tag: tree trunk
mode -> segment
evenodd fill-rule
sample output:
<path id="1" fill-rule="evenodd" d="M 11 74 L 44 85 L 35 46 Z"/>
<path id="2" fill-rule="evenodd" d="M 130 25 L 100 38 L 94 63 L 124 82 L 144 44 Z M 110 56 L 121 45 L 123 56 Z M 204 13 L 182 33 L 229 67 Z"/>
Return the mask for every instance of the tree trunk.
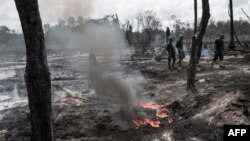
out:
<path id="1" fill-rule="evenodd" d="M 195 83 L 194 85 L 195 80 L 196 64 L 197 61 L 195 60 L 196 56 L 195 58 L 196 55 L 195 55 L 197 51 L 197 44 L 196 39 L 197 39 L 194 35 L 192 39 L 191 51 L 190 60 L 187 70 L 187 90 L 191 90 L 191 91 L 195 90 Z"/>
<path id="2" fill-rule="evenodd" d="M 199 63 L 201 55 L 203 43 L 202 42 L 203 38 L 205 34 L 206 30 L 210 17 L 210 10 L 209 1 L 207 0 L 202 0 L 202 8 L 203 10 L 201 22 L 199 26 L 199 32 L 197 36 L 197 40 L 198 52 L 196 60 L 198 64 Z"/>
<path id="3" fill-rule="evenodd" d="M 198 33 L 197 32 L 197 27 L 198 23 L 197 22 L 197 14 L 198 16 L 197 11 L 197 0 L 194 0 L 194 34 Z"/>
<path id="4" fill-rule="evenodd" d="M 199 32 L 193 37 L 192 44 L 192 49 L 191 56 L 187 72 L 187 90 L 191 90 L 191 91 L 195 90 L 195 83 L 194 85 L 195 79 L 196 69 L 196 65 L 199 59 L 199 55 L 201 50 L 203 37 L 204 37 L 206 30 L 210 17 L 210 10 L 209 1 L 207 0 L 202 0 L 202 11 L 203 9 L 202 15 L 201 22 L 199 26 Z"/>
<path id="5" fill-rule="evenodd" d="M 169 27 L 167 27 L 166 32 L 166 44 L 168 44 L 168 41 L 171 33 L 169 32 L 171 32 Z"/>
<path id="6" fill-rule="evenodd" d="M 31 117 L 31 122 L 32 130 L 31 141 L 54 141 L 52 121 L 51 106 L 51 83 L 50 74 L 47 62 L 46 50 L 45 46 L 44 35 L 42 27 L 42 24 L 39 11 L 38 2 L 37 0 L 15 0 L 16 5 L 19 15 L 25 40 L 26 48 L 26 55 L 27 61 L 25 73 L 25 80 L 28 93 L 29 105 Z"/>
<path id="7" fill-rule="evenodd" d="M 234 36 L 234 21 L 233 6 L 233 1 L 231 0 L 229 0 L 229 8 L 230 22 L 230 40 L 229 47 L 232 51 L 233 50 L 235 49 Z"/>
<path id="8" fill-rule="evenodd" d="M 132 27 L 129 23 L 129 20 L 127 23 L 126 37 L 129 45 L 130 51 L 130 56 L 131 54 L 130 58 L 131 56 L 131 61 L 134 61 L 134 57 L 132 49 Z"/>

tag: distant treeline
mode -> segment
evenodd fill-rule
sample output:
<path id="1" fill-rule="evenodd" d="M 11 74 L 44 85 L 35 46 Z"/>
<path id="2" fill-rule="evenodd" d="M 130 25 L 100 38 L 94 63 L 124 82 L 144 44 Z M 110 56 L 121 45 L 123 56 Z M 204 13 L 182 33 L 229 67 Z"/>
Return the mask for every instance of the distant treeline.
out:
<path id="1" fill-rule="evenodd" d="M 54 25 L 46 24 L 44 26 L 45 39 L 47 48 L 49 51 L 55 49 L 65 49 L 70 45 L 68 45 L 71 41 L 72 40 L 79 35 L 85 32 L 87 28 L 91 25 L 101 25 L 102 27 L 113 28 L 114 28 L 115 24 L 118 25 L 116 20 L 115 15 L 108 15 L 104 17 L 99 19 L 91 19 L 89 18 L 85 19 L 81 17 L 76 18 L 72 17 L 67 18 L 66 20 L 62 19 L 58 19 L 58 23 Z M 25 46 L 24 42 L 23 35 L 19 33 L 17 33 L 13 30 L 10 29 L 6 26 L 0 26 L 0 49 L 2 52 L 11 51 L 25 51 Z"/>
<path id="2" fill-rule="evenodd" d="M 204 39 L 205 42 L 212 42 L 222 34 L 225 36 L 225 40 L 228 41 L 230 40 L 230 21 L 215 21 L 212 19 L 211 19 L 208 25 Z M 250 25 L 249 21 L 241 19 L 240 20 L 234 21 L 235 31 L 240 41 L 249 41 L 250 33 Z M 182 24 L 181 26 L 180 26 L 177 25 L 176 35 L 180 34 L 184 35 L 187 39 L 191 40 L 193 30 L 188 23 L 186 26 Z"/>
<path id="3" fill-rule="evenodd" d="M 6 51 L 15 51 L 13 52 L 19 51 L 23 51 L 25 46 L 24 47 L 24 42 L 23 35 L 21 34 L 16 33 L 14 30 L 10 30 L 7 26 L 0 26 L 0 47 L 1 53 L 4 53 Z"/>
<path id="4" fill-rule="evenodd" d="M 82 17 L 74 18 L 75 17 L 70 17 L 65 20 L 63 19 L 59 19 L 57 24 L 55 25 L 45 24 L 44 27 L 45 37 L 47 45 L 49 49 L 65 49 L 78 48 L 83 46 L 83 40 L 85 39 L 80 39 L 84 37 L 83 35 L 88 35 L 92 33 L 85 33 L 88 32 L 93 32 L 93 34 L 97 34 L 96 31 L 90 29 L 93 29 L 93 25 L 95 27 L 102 27 L 108 29 L 112 29 L 117 28 L 115 29 L 120 29 L 119 22 L 116 16 L 117 15 L 108 15 L 104 17 L 99 19 L 92 19 L 88 18 L 86 19 Z M 106 36 L 108 35 L 104 35 L 102 36 Z M 96 39 L 91 39 L 94 40 Z M 94 41 L 97 42 L 99 41 Z"/>
<path id="5" fill-rule="evenodd" d="M 119 18 L 115 15 L 108 15 L 102 18 L 98 19 L 94 19 L 79 17 L 78 18 L 70 17 L 66 19 L 59 19 L 57 24 L 53 25 L 47 24 L 44 25 L 44 30 L 47 47 L 49 49 L 64 49 L 68 47 L 68 43 L 74 38 L 79 35 L 85 32 L 92 32 L 86 29 L 91 25 L 100 25 L 109 28 L 114 28 L 119 29 L 124 36 L 124 40 L 127 40 L 126 35 L 128 29 L 132 30 L 131 39 L 133 43 L 142 44 L 151 44 L 156 41 L 162 43 L 165 39 L 165 26 L 163 29 L 162 23 L 153 11 L 146 11 L 143 13 L 139 13 L 136 18 L 132 26 L 128 21 L 124 23 L 119 22 Z M 0 47 L 1 51 L 24 51 L 25 49 L 23 35 L 15 32 L 14 30 L 10 30 L 7 26 L 0 26 Z M 204 42 L 213 42 L 221 34 L 225 34 L 225 40 L 229 40 L 230 28 L 230 21 L 216 21 L 211 19 L 208 26 L 207 31 L 205 35 Z M 193 24 L 183 22 L 178 18 L 173 15 L 171 16 L 172 24 L 170 27 L 172 36 L 176 37 L 177 39 L 180 35 L 184 36 L 186 41 L 190 41 L 193 34 Z M 239 40 L 244 41 L 249 41 L 250 37 L 250 22 L 245 20 L 241 19 L 234 22 L 236 34 L 238 35 Z"/>

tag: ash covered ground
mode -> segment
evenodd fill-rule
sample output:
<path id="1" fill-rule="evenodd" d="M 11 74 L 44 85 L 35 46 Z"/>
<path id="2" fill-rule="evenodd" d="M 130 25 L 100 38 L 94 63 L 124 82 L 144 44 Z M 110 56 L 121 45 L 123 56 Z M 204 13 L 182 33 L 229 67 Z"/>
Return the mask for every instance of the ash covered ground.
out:
<path id="1" fill-rule="evenodd" d="M 154 128 L 148 125 L 135 128 L 130 117 L 123 113 L 117 104 L 111 104 L 112 99 L 108 96 L 97 94 L 89 87 L 90 83 L 89 76 L 88 53 L 64 53 L 48 54 L 48 60 L 51 72 L 52 86 L 53 108 L 53 115 L 55 134 L 55 139 L 65 141 L 72 140 L 76 141 L 81 140 L 105 140 L 126 141 L 130 140 L 139 141 L 153 140 L 157 141 L 164 140 L 169 141 L 182 140 L 205 140 L 218 141 L 223 139 L 223 124 L 250 124 L 250 68 L 249 63 L 244 56 L 239 54 L 225 56 L 225 62 L 226 68 L 221 69 L 217 66 L 213 69 L 210 68 L 210 62 L 202 61 L 197 69 L 196 84 L 199 93 L 192 95 L 186 93 L 186 62 L 183 67 L 176 70 L 168 70 L 167 61 L 157 62 L 153 60 L 141 61 L 122 61 L 117 65 L 110 65 L 99 57 L 100 65 L 122 79 L 136 81 L 142 89 L 137 94 L 138 100 L 145 99 L 162 103 L 166 103 L 170 105 L 174 112 L 183 118 L 172 123 L 161 123 L 160 128 Z M 25 60 L 16 61 L 10 60 L 0 62 L 0 140 L 30 140 L 30 119 L 27 101 L 27 93 L 23 77 L 25 68 Z"/>

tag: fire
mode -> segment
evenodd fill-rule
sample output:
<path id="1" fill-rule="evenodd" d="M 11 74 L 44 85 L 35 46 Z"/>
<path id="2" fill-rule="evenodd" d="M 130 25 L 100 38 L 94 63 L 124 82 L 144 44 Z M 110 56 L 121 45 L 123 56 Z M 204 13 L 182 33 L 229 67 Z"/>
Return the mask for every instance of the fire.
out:
<path id="1" fill-rule="evenodd" d="M 140 105 L 142 108 L 149 109 L 158 109 L 159 107 L 159 105 L 157 103 L 153 102 L 149 102 L 147 103 L 143 103 Z"/>
<path id="2" fill-rule="evenodd" d="M 174 122 L 175 121 L 171 118 L 168 118 L 168 123 L 170 123 L 170 124 Z"/>
<path id="3" fill-rule="evenodd" d="M 140 106 L 145 109 L 151 109 L 156 110 L 156 117 L 160 118 L 164 118 L 168 117 L 168 114 L 166 113 L 170 112 L 171 109 L 166 107 L 168 106 L 166 105 L 161 105 L 154 102 L 149 102 L 147 103 L 141 104 Z"/>
<path id="4" fill-rule="evenodd" d="M 160 121 L 154 121 L 148 118 L 145 118 L 141 120 L 133 120 L 133 124 L 134 123 L 136 127 L 140 127 L 140 126 L 149 124 L 151 126 L 155 128 L 161 127 L 160 126 Z"/>
<path id="5" fill-rule="evenodd" d="M 150 118 L 139 119 L 133 120 L 134 126 L 135 124 L 136 128 L 138 128 L 143 125 L 149 125 L 155 128 L 156 128 L 160 127 L 161 121 L 160 123 L 159 119 L 162 119 L 167 118 L 168 123 L 170 123 L 170 124 L 174 122 L 174 120 L 167 114 L 172 111 L 171 110 L 171 109 L 168 105 L 164 104 L 159 104 L 155 102 L 146 102 L 148 103 L 144 103 L 140 104 L 140 106 L 141 108 L 154 110 L 156 111 L 156 115 L 155 115 L 158 120 L 151 120 Z"/>

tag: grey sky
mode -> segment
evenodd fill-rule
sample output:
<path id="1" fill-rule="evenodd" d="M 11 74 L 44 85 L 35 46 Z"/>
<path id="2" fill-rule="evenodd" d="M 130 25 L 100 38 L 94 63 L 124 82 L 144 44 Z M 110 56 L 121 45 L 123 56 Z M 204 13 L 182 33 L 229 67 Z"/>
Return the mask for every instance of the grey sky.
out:
<path id="1" fill-rule="evenodd" d="M 174 14 L 183 21 L 193 22 L 193 0 L 39 0 L 41 16 L 42 16 L 43 24 L 48 23 L 56 23 L 58 18 L 64 18 L 72 15 L 76 17 L 80 15 L 87 17 L 91 17 L 96 18 L 101 17 L 107 14 L 112 14 L 117 13 L 121 20 L 127 19 L 132 21 L 136 17 L 137 13 L 142 12 L 146 10 L 151 10 L 155 11 L 158 16 L 165 26 L 169 26 L 170 22 L 170 16 Z M 14 0 L 0 0 L 0 25 L 6 25 L 12 29 L 20 31 L 20 25 L 18 15 L 15 7 Z M 228 0 L 210 0 L 211 11 L 212 17 L 216 20 L 229 20 L 228 11 Z M 250 11 L 248 8 L 247 3 L 250 3 L 250 0 L 234 0 L 234 7 L 235 19 L 241 18 L 246 19 L 241 10 L 243 8 L 250 13 Z M 199 16 L 201 16 L 200 10 L 201 8 L 201 0 L 198 0 L 199 6 Z"/>

